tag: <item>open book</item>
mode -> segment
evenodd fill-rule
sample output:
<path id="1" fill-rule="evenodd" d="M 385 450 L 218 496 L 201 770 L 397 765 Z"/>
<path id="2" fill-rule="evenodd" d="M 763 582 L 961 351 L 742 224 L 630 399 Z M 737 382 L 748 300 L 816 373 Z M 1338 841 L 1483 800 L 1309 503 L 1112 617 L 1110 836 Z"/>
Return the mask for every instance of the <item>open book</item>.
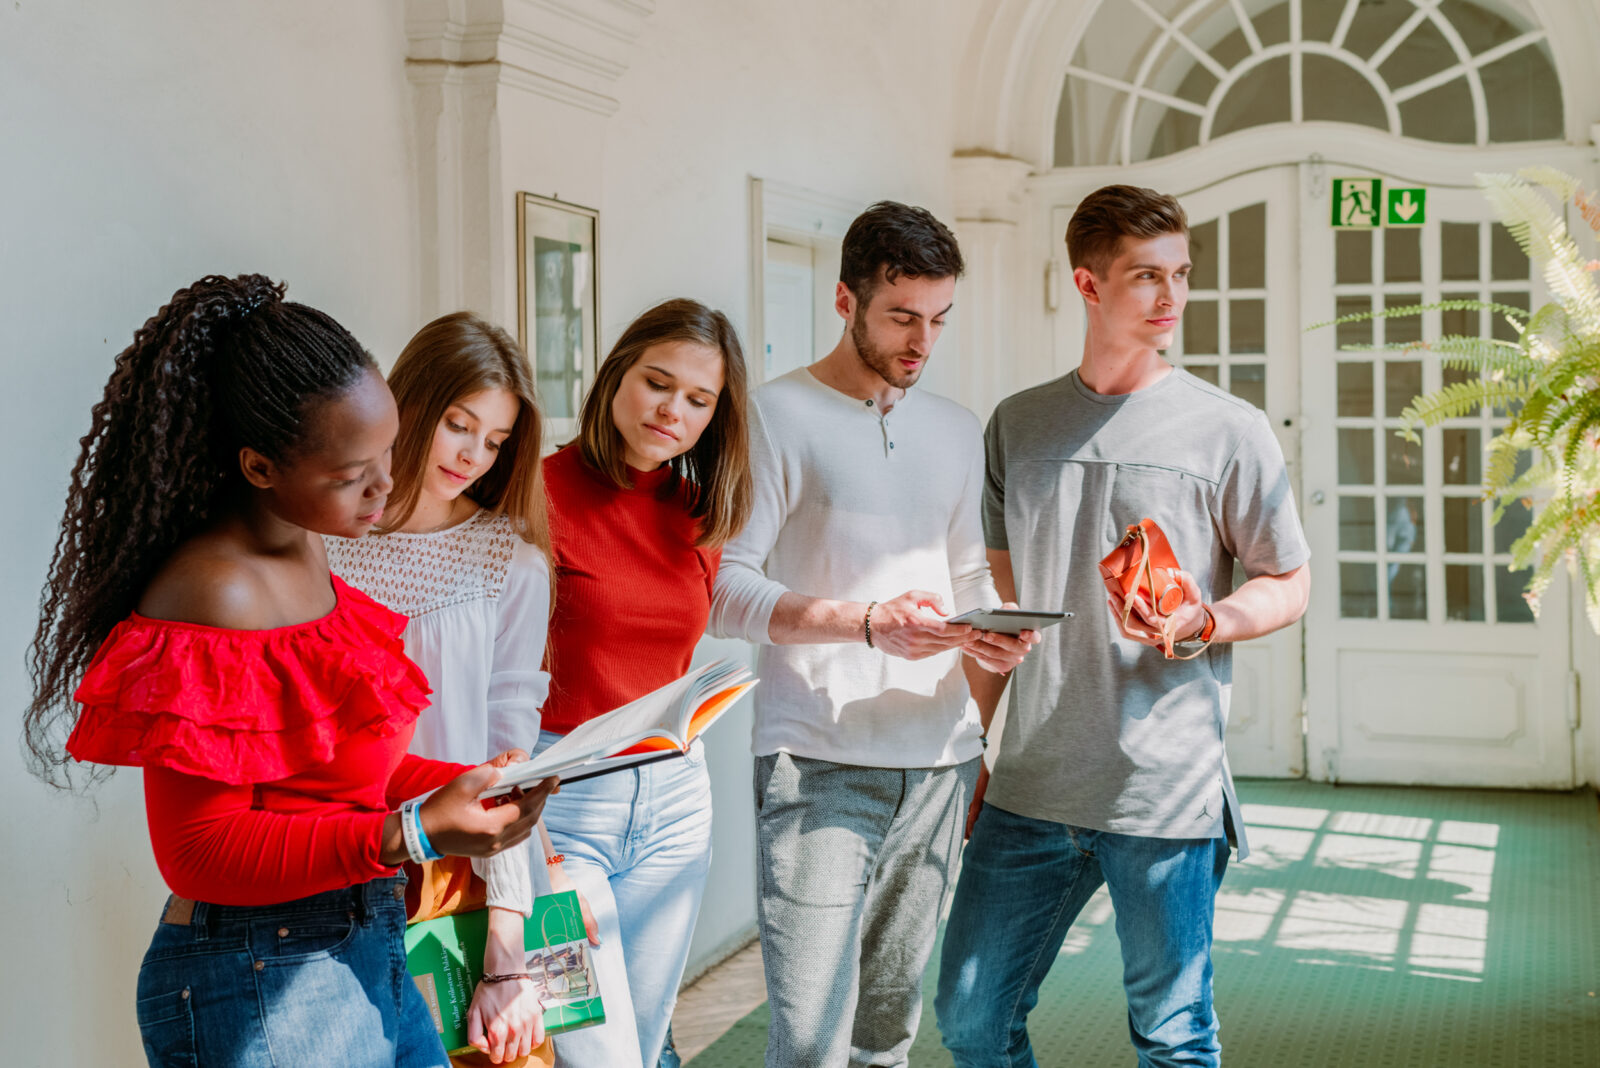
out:
<path id="1" fill-rule="evenodd" d="M 732 660 L 719 660 L 693 670 L 668 685 L 584 723 L 530 760 L 505 767 L 498 782 L 479 796 L 487 799 L 559 774 L 565 783 L 682 754 L 694 739 L 758 682 L 747 668 Z"/>

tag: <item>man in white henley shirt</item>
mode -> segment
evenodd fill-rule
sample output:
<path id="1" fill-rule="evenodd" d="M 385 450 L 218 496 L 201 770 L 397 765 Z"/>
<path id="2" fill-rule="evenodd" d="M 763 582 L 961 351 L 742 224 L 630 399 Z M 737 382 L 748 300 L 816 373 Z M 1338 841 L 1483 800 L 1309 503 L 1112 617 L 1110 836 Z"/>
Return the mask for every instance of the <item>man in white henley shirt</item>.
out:
<path id="1" fill-rule="evenodd" d="M 983 443 L 977 417 L 952 401 L 913 389 L 944 323 L 963 264 L 953 234 L 923 209 L 883 201 L 854 221 L 844 242 L 836 308 L 848 325 L 838 345 L 822 360 L 762 386 L 752 397 L 750 417 L 755 506 L 747 528 L 724 548 L 709 630 L 758 644 L 760 677 L 753 742 L 758 819 L 760 928 L 771 1013 L 767 1066 L 904 1065 L 921 1013 L 921 982 L 960 844 L 982 748 L 982 726 L 965 673 L 1010 671 L 1035 637 L 1010 638 L 943 622 L 943 616 L 1000 604 L 987 567 L 980 509 L 984 475 Z"/>

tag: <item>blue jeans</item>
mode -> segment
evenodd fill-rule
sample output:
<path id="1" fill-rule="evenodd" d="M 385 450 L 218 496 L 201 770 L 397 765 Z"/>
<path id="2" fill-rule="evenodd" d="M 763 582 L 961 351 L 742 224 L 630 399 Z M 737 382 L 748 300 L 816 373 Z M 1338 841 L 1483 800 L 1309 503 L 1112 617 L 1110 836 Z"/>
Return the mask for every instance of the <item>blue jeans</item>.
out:
<path id="1" fill-rule="evenodd" d="M 196 902 L 189 924 L 160 923 L 142 963 L 137 984 L 137 1016 L 147 1061 L 154 1068 L 299 1068 L 315 1064 L 337 1064 L 345 1068 L 446 1068 L 449 1064 L 430 1014 L 405 966 L 403 875 L 269 906 L 235 907 Z"/>
<path id="2" fill-rule="evenodd" d="M 559 1063 L 608 1068 L 654 1068 L 663 1049 L 711 861 L 711 793 L 703 746 L 697 740 L 683 756 L 564 785 L 546 804 L 543 817 L 555 849 L 566 857 L 562 866 L 590 904 L 600 928 L 601 944 L 594 952 L 596 972 L 606 1013 L 606 1023 L 555 1037 Z M 541 731 L 539 751 L 560 736 Z"/>
<path id="3" fill-rule="evenodd" d="M 960 1068 L 1033 1068 L 1037 1065 L 1027 1031 L 1027 1016 L 1076 916 L 1103 882 L 1109 888 L 1122 952 L 1130 1034 L 1140 1066 L 1219 1065 L 1218 1023 L 1213 1009 L 1211 949 L 1214 899 L 1228 862 L 1227 839 L 1175 840 L 1123 835 L 1025 817 L 985 804 L 966 848 L 944 944 L 935 1007 L 943 1041 Z"/>

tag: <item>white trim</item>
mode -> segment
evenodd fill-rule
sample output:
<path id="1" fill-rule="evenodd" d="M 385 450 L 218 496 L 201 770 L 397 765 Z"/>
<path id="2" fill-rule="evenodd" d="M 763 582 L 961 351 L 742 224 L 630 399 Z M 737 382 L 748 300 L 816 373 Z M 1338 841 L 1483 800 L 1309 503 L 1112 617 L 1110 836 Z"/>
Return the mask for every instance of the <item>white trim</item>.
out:
<path id="1" fill-rule="evenodd" d="M 1280 125 L 1247 129 L 1205 145 L 1128 167 L 1119 165 L 1051 169 L 1030 177 L 1028 189 L 1053 204 L 1074 203 L 1080 194 L 1113 182 L 1134 182 L 1181 193 L 1204 188 L 1239 174 L 1288 163 L 1320 162 L 1326 169 L 1383 170 L 1415 183 L 1433 188 L 1463 188 L 1473 186 L 1472 172 L 1482 169 L 1508 170 L 1542 164 L 1585 174 L 1592 172 L 1594 149 L 1548 141 L 1484 147 L 1446 144 L 1396 137 L 1378 129 L 1336 123 L 1310 122 L 1294 127 Z M 1214 150 L 1225 143 L 1228 151 Z"/>

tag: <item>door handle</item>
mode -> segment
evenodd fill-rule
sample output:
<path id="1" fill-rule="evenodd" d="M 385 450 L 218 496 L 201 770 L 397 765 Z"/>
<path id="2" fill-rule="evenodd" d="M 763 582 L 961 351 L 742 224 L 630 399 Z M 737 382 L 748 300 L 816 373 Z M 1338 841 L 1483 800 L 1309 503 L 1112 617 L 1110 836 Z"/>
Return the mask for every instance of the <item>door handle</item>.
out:
<path id="1" fill-rule="evenodd" d="M 1326 499 L 1326 495 L 1323 491 L 1319 490 L 1313 492 L 1311 495 L 1311 503 L 1315 505 L 1320 505 L 1324 503 Z"/>

